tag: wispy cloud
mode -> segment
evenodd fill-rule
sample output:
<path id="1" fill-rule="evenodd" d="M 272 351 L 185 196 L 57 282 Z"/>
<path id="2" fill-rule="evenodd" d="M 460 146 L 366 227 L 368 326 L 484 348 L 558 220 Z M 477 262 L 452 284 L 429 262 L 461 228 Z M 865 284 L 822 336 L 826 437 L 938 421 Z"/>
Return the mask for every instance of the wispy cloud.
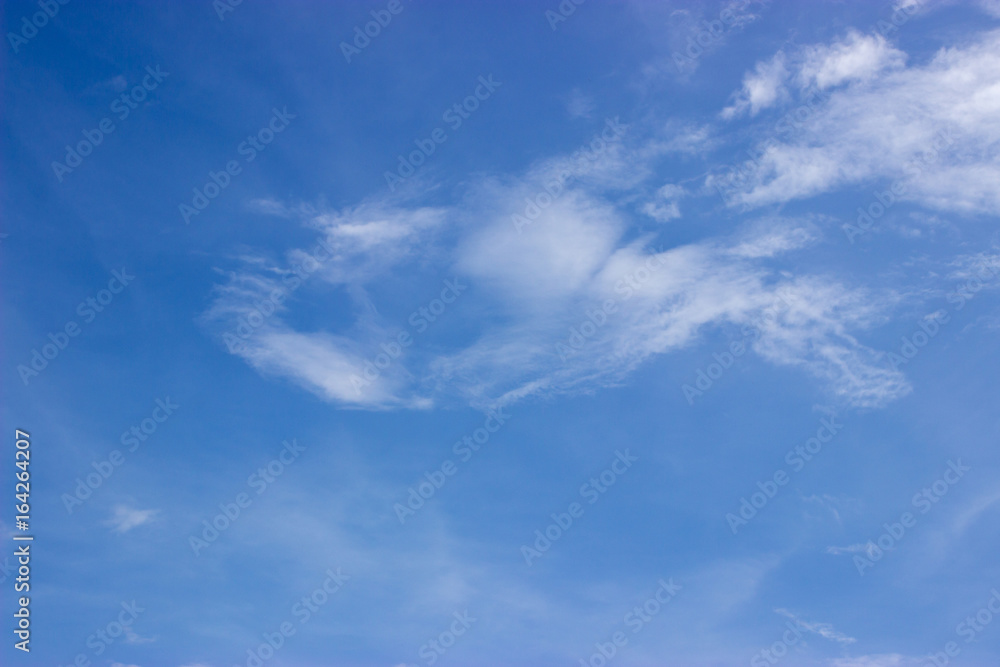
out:
<path id="1" fill-rule="evenodd" d="M 134 528 L 152 521 L 159 512 L 159 510 L 139 510 L 120 505 L 114 508 L 114 513 L 112 518 L 105 522 L 108 525 L 117 533 L 124 533 Z"/>
<path id="2" fill-rule="evenodd" d="M 671 184 L 667 184 L 657 190 L 655 198 L 643 206 L 643 212 L 659 222 L 667 222 L 681 217 L 679 200 L 687 194 L 683 187 Z"/>
<path id="3" fill-rule="evenodd" d="M 373 200 L 340 211 L 318 212 L 306 218 L 305 224 L 323 233 L 334 258 L 316 269 L 317 280 L 345 289 L 361 313 L 336 331 L 302 331 L 290 326 L 283 302 L 237 353 L 262 372 L 288 377 L 328 400 L 357 408 L 425 407 L 443 398 L 482 405 L 540 395 L 612 386 L 648 358 L 694 345 L 704 331 L 744 327 L 783 293 L 789 309 L 751 344 L 756 353 L 776 364 L 800 368 L 825 382 L 835 395 L 851 405 L 880 406 L 910 391 L 901 373 L 873 364 L 874 354 L 854 337 L 874 325 L 898 298 L 890 292 L 853 288 L 830 276 L 781 274 L 772 263 L 810 247 L 819 238 L 813 221 L 762 218 L 725 237 L 659 249 L 650 248 L 650 239 L 629 237 L 630 212 L 617 204 L 616 193 L 640 190 L 651 175 L 650 162 L 665 152 L 662 143 L 639 140 L 608 142 L 584 156 L 559 156 L 540 162 L 520 177 L 488 178 L 475 182 L 459 204 L 431 209 Z M 393 334 L 395 323 L 370 302 L 367 291 L 398 283 L 398 276 L 415 273 L 431 257 L 471 283 L 476 312 L 485 313 L 478 337 L 439 342 L 434 350 L 418 346 L 362 388 L 353 380 Z M 208 320 L 229 321 L 279 285 L 283 271 L 251 263 L 218 289 Z M 681 186 L 661 186 L 648 213 L 666 220 L 682 215 L 676 201 L 687 193 Z M 601 320 L 583 345 L 575 345 L 573 332 L 595 317 Z M 288 265 L 305 264 L 306 250 L 288 252 Z M 610 303 L 615 313 L 588 315 Z M 530 216 L 530 224 L 512 225 L 516 216 Z"/>
<path id="4" fill-rule="evenodd" d="M 594 99 L 590 96 L 585 94 L 579 89 L 573 89 L 567 102 L 567 112 L 571 119 L 588 119 L 592 117 L 596 107 Z"/>
<path id="5" fill-rule="evenodd" d="M 1000 132 L 994 120 L 1000 112 L 1000 99 L 992 93 L 1000 82 L 1000 74 L 994 64 L 1000 56 L 1000 32 L 993 31 L 964 47 L 943 49 L 927 64 L 902 68 L 903 56 L 877 38 L 854 35 L 848 42 L 815 48 L 799 72 L 799 79 L 821 85 L 843 84 L 787 137 L 768 136 L 759 148 L 760 155 L 750 175 L 741 174 L 739 182 L 718 182 L 718 177 L 710 177 L 708 183 L 734 189 L 733 204 L 753 207 L 805 198 L 851 185 L 889 180 L 897 181 L 900 198 L 943 210 L 990 213 L 1000 212 L 1000 195 L 994 185 L 1000 176 Z"/>
<path id="6" fill-rule="evenodd" d="M 832 625 L 827 623 L 818 623 L 805 621 L 795 614 L 783 608 L 777 608 L 775 612 L 790 619 L 800 627 L 808 631 L 818 635 L 828 640 L 840 643 L 847 644 L 855 643 L 856 639 L 846 635 L 834 629 Z"/>
<path id="7" fill-rule="evenodd" d="M 898 69 L 905 65 L 906 54 L 890 45 L 882 35 L 864 35 L 855 30 L 850 30 L 845 37 L 828 44 L 815 44 L 792 51 L 790 55 L 781 50 L 769 60 L 757 63 L 754 70 L 745 75 L 741 90 L 734 94 L 735 102 L 721 112 L 722 119 L 732 119 L 747 112 L 753 116 L 766 109 L 791 99 L 790 85 L 802 90 L 811 89 L 823 90 L 849 82 L 868 81 L 885 70 Z"/>
<path id="8" fill-rule="evenodd" d="M 873 541 L 863 544 L 856 544 L 843 547 L 831 546 L 827 547 L 826 552 L 833 555 L 838 555 L 858 553 L 864 553 L 870 557 L 874 554 L 877 548 Z"/>
<path id="9" fill-rule="evenodd" d="M 647 189 L 655 160 L 677 148 L 663 134 L 646 129 L 623 141 L 600 142 L 602 148 L 543 160 L 519 175 L 481 178 L 470 183 L 458 203 L 430 208 L 407 203 L 406 198 L 374 198 L 337 211 L 306 211 L 303 222 L 322 234 L 334 257 L 315 272 L 321 282 L 344 289 L 356 306 L 356 318 L 333 331 L 304 331 L 291 325 L 283 304 L 239 354 L 262 372 L 288 377 L 326 399 L 358 408 L 425 407 L 445 398 L 477 404 L 614 385 L 646 359 L 693 345 L 705 331 L 742 327 L 776 299 L 779 288 L 790 308 L 752 343 L 753 351 L 775 364 L 800 368 L 824 382 L 833 394 L 851 406 L 879 407 L 911 391 L 902 373 L 877 364 L 877 356 L 857 336 L 880 322 L 900 299 L 893 291 L 856 289 L 833 275 L 784 275 L 772 265 L 808 247 L 817 237 L 812 221 L 763 218 L 728 236 L 654 250 L 648 238 L 630 237 L 631 214 L 619 201 Z M 752 112 L 783 102 L 793 88 L 835 88 L 823 106 L 792 138 L 767 144 L 753 177 L 734 200 L 750 206 L 805 197 L 865 179 L 897 175 L 921 187 L 910 196 L 951 209 L 1000 207 L 994 186 L 1000 171 L 993 149 L 1000 137 L 994 121 L 999 102 L 978 92 L 1000 81 L 993 63 L 1000 52 L 1000 33 L 990 33 L 969 47 L 942 51 L 927 65 L 905 68 L 905 55 L 881 38 L 852 31 L 834 42 L 785 51 L 753 70 L 736 105 Z M 370 300 L 369 292 L 415 272 L 431 258 L 472 282 L 476 312 L 488 313 L 477 336 L 447 340 L 409 355 L 362 389 L 353 381 L 397 325 Z M 250 264 L 220 288 L 209 318 L 222 319 L 247 308 L 253 297 L 274 288 L 284 271 Z M 944 126 L 953 127 L 949 146 L 973 142 L 983 150 L 941 162 L 945 175 L 904 171 Z M 641 205 L 642 212 L 660 221 L 683 219 L 678 200 L 688 192 L 670 183 Z M 569 356 L 560 351 L 598 305 L 611 302 L 616 307 Z M 288 252 L 289 265 L 306 262 L 307 251 Z M 512 226 L 511 217 L 528 213 L 531 224 Z M 268 203 L 276 211 L 307 209 Z M 708 141 L 712 131 L 702 129 L 697 141 Z M 955 99 L 965 100 L 962 113 L 955 112 Z M 629 283 L 648 273 L 640 288 Z"/>
<path id="10" fill-rule="evenodd" d="M 784 53 L 780 52 L 768 61 L 758 63 L 752 73 L 748 73 L 744 78 L 742 90 L 737 94 L 733 105 L 724 109 L 721 114 L 723 118 L 730 119 L 748 111 L 751 116 L 756 115 L 760 110 L 774 105 L 788 94 L 785 88 L 785 83 L 789 75 L 786 65 L 786 58 Z"/>
<path id="11" fill-rule="evenodd" d="M 796 79 L 799 87 L 804 89 L 814 86 L 822 90 L 848 82 L 861 81 L 869 81 L 885 70 L 901 69 L 906 63 L 906 54 L 890 45 L 882 34 L 865 35 L 855 30 L 850 30 L 844 38 L 828 44 L 816 44 L 804 48 L 800 56 L 801 62 L 797 67 Z"/>

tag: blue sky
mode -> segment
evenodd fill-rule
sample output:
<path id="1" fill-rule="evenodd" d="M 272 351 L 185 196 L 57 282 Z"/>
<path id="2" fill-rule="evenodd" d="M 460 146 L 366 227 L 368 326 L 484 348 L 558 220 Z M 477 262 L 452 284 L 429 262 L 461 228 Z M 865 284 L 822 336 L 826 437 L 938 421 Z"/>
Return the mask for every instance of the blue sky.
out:
<path id="1" fill-rule="evenodd" d="M 534 665 L 917 667 L 938 664 L 995 665 L 1000 654 L 1000 502 L 997 400 L 1000 173 L 1000 4 L 982 2 L 474 3 L 94 3 L 4 4 L 3 382 L 4 461 L 13 461 L 15 427 L 32 433 L 32 653 L 16 651 L 8 628 L 3 664 L 127 667 Z M 12 547 L 1 555 L 3 586 L 13 586 Z M 4 535 L 18 533 L 5 510 Z"/>

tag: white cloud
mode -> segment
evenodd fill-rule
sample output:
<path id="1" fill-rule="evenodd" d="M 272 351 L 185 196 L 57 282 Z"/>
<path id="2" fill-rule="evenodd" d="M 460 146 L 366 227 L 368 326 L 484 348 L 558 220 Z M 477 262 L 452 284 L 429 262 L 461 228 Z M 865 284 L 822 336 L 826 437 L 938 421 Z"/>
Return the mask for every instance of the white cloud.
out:
<path id="1" fill-rule="evenodd" d="M 127 506 L 119 505 L 114 508 L 114 514 L 112 518 L 105 522 L 108 525 L 117 533 L 124 533 L 134 528 L 152 521 L 159 510 L 139 510 L 126 507 Z"/>
<path id="2" fill-rule="evenodd" d="M 322 233 L 335 250 L 332 259 L 324 264 L 323 273 L 326 280 L 337 283 L 362 281 L 373 275 L 379 275 L 393 266 L 413 256 L 417 249 L 427 249 L 427 241 L 445 223 L 443 210 L 426 207 L 408 209 L 377 201 L 369 202 L 338 212 L 317 214 L 307 219 L 309 225 Z M 305 251 L 300 251 L 291 255 L 293 261 L 305 261 Z"/>
<path id="3" fill-rule="evenodd" d="M 277 313 L 237 352 L 262 372 L 288 377 L 330 401 L 357 407 L 428 407 L 442 386 L 465 401 L 489 403 L 500 395 L 507 401 L 538 393 L 554 393 L 614 383 L 651 356 L 677 350 L 694 343 L 702 329 L 713 327 L 739 328 L 756 322 L 761 313 L 780 298 L 788 305 L 777 319 L 761 329 L 751 348 L 775 364 L 797 366 L 827 382 L 834 393 L 852 405 L 879 406 L 910 391 L 902 374 L 871 364 L 874 354 L 848 332 L 867 329 L 895 298 L 852 289 L 826 277 L 781 277 L 759 264 L 805 248 L 816 240 L 813 224 L 764 219 L 729 240 L 698 243 L 651 252 L 643 241 L 621 242 L 625 222 L 614 207 L 581 191 L 565 194 L 518 235 L 505 213 L 495 213 L 476 229 L 467 230 L 450 252 L 457 273 L 477 288 L 477 306 L 491 313 L 491 324 L 476 340 L 433 356 L 402 359 L 381 371 L 376 381 L 361 383 L 366 362 L 379 353 L 378 344 L 390 339 L 389 328 L 376 314 L 340 335 L 292 330 Z M 616 303 L 615 312 L 604 315 L 596 333 L 577 349 L 570 334 L 609 299 Z M 223 304 L 267 291 L 274 279 L 258 277 L 220 292 Z M 240 312 L 236 306 L 216 305 L 215 316 Z M 348 275 L 328 276 L 328 281 L 347 281 Z M 495 192 L 484 207 L 495 208 Z"/>
<path id="4" fill-rule="evenodd" d="M 778 608 L 775 612 L 790 619 L 800 627 L 808 631 L 818 635 L 830 641 L 846 644 L 855 643 L 856 639 L 848 636 L 834 629 L 832 625 L 827 623 L 820 623 L 804 621 L 796 615 L 785 609 Z"/>
<path id="5" fill-rule="evenodd" d="M 997 274 L 1000 270 L 1000 254 L 985 251 L 972 254 L 968 254 L 955 257 L 950 263 L 953 268 L 948 277 L 953 280 L 963 281 L 978 280 L 980 285 L 991 285 L 998 286 Z"/>
<path id="6" fill-rule="evenodd" d="M 753 71 L 746 74 L 740 91 L 735 94 L 735 103 L 721 111 L 721 117 L 728 120 L 748 112 L 752 116 L 763 110 L 791 99 L 787 84 L 794 82 L 802 89 L 813 88 L 822 90 L 848 82 L 869 81 L 884 70 L 899 69 L 905 64 L 906 54 L 892 47 L 882 35 L 865 35 L 851 29 L 844 38 L 828 44 L 819 44 L 803 47 L 788 54 L 781 50 L 769 60 L 758 62 Z"/>
<path id="7" fill-rule="evenodd" d="M 658 189 L 657 194 L 661 197 L 667 199 L 679 199 L 687 194 L 686 190 L 682 186 L 674 184 L 667 184 Z"/>
<path id="8" fill-rule="evenodd" d="M 818 505 L 832 515 L 838 524 L 842 524 L 841 510 L 848 510 L 855 512 L 860 511 L 861 504 L 859 500 L 846 497 L 838 497 L 827 494 L 814 494 L 807 496 L 802 496 L 803 503 L 813 503 Z M 828 548 L 828 553 L 835 553 L 829 549 L 836 549 L 836 547 Z"/>
<path id="9" fill-rule="evenodd" d="M 291 216 L 292 212 L 282 203 L 276 200 L 268 198 L 258 198 L 250 201 L 247 206 L 249 210 L 260 214 L 286 218 Z"/>
<path id="10" fill-rule="evenodd" d="M 856 544 L 845 547 L 841 547 L 833 546 L 827 547 L 826 552 L 833 555 L 837 555 L 863 553 L 871 557 L 877 548 L 873 542 L 869 542 L 864 544 Z"/>
<path id="11" fill-rule="evenodd" d="M 983 11 L 996 18 L 1000 18 L 1000 0 L 979 0 L 978 5 Z"/>
<path id="12" fill-rule="evenodd" d="M 579 293 L 588 284 L 615 248 L 625 228 L 624 222 L 613 207 L 572 191 L 564 195 L 536 218 L 533 222 L 516 233 L 506 216 L 472 233 L 457 249 L 457 270 L 475 282 L 485 283 L 517 308 L 533 307 L 533 303 L 546 307 Z"/>
<path id="13" fill-rule="evenodd" d="M 906 54 L 890 45 L 882 35 L 864 35 L 852 29 L 844 39 L 828 45 L 813 45 L 805 48 L 801 56 L 802 61 L 798 68 L 797 79 L 801 88 L 815 86 L 820 89 L 824 89 L 852 81 L 868 81 L 884 70 L 901 68 L 905 64 Z"/>
<path id="14" fill-rule="evenodd" d="M 869 190 L 886 190 L 890 181 L 898 183 L 896 197 L 941 210 L 996 214 L 1000 209 L 1000 192 L 995 185 L 1000 179 L 1000 128 L 995 120 L 1000 114 L 1000 72 L 995 65 L 1000 57 L 1000 31 L 988 32 L 969 46 L 943 49 L 926 65 L 890 70 L 870 82 L 838 89 L 786 138 L 768 137 L 760 146 L 760 157 L 749 173 L 710 177 L 707 184 L 728 189 L 734 204 L 753 207 L 805 198 L 855 184 L 869 184 Z M 872 71 L 848 63 L 817 69 L 815 75 L 831 81 L 847 72 Z M 874 61 L 896 63 L 896 57 Z"/>
<path id="15" fill-rule="evenodd" d="M 359 383 L 367 361 L 379 353 L 378 344 L 389 338 L 388 328 L 376 314 L 342 334 L 294 331 L 276 314 L 237 352 L 262 372 L 288 377 L 330 401 L 357 407 L 428 407 L 440 391 L 474 404 L 490 403 L 499 396 L 508 401 L 539 393 L 557 393 L 614 384 L 650 356 L 675 351 L 695 342 L 701 330 L 718 326 L 735 330 L 752 323 L 782 295 L 787 310 L 761 330 L 751 348 L 778 365 L 796 366 L 827 382 L 834 393 L 852 405 L 879 406 L 910 391 L 902 374 L 871 364 L 874 354 L 848 332 L 868 328 L 895 297 L 854 290 L 826 277 L 782 278 L 760 264 L 808 246 L 816 239 L 812 224 L 766 219 L 728 240 L 698 243 L 650 252 L 643 241 L 621 242 L 625 222 L 613 206 L 584 192 L 566 193 L 518 235 L 505 213 L 486 213 L 497 209 L 494 192 L 483 207 L 480 227 L 467 230 L 450 252 L 457 273 L 477 287 L 477 305 L 493 314 L 483 334 L 459 348 L 393 363 L 372 382 Z M 265 292 L 274 279 L 259 276 L 224 288 L 212 315 L 218 317 L 240 312 L 230 301 L 244 303 L 252 294 Z M 616 312 L 603 315 L 598 331 L 576 350 L 571 334 L 608 300 L 614 300 Z M 326 280 L 345 283 L 350 276 L 326 272 Z"/>
<path id="16" fill-rule="evenodd" d="M 117 92 L 122 92 L 127 88 L 128 84 L 127 80 L 124 75 L 117 75 L 108 81 L 107 85 L 114 89 Z"/>
<path id="17" fill-rule="evenodd" d="M 954 521 L 952 527 L 956 535 L 960 535 L 965 532 L 968 528 L 977 522 L 983 514 L 993 509 L 1000 503 L 1000 489 L 994 489 L 975 499 L 961 510 Z"/>
<path id="18" fill-rule="evenodd" d="M 677 200 L 667 200 L 663 202 L 649 202 L 643 206 L 643 212 L 647 215 L 659 222 L 666 222 L 681 217 L 680 209 Z"/>
<path id="19" fill-rule="evenodd" d="M 567 112 L 570 117 L 574 119 L 580 118 L 587 119 L 591 118 L 596 107 L 596 105 L 593 98 L 583 93 L 578 89 L 574 89 L 571 93 L 567 105 Z"/>
<path id="20" fill-rule="evenodd" d="M 663 46 L 665 54 L 645 67 L 644 73 L 648 79 L 655 80 L 667 72 L 672 77 L 687 77 L 697 70 L 702 60 L 708 55 L 721 49 L 749 25 L 759 20 L 770 4 L 770 0 L 727 0 L 719 4 L 699 3 L 666 3 L 634 2 L 628 3 L 639 15 L 642 24 L 650 27 L 653 32 L 653 41 Z"/>
<path id="21" fill-rule="evenodd" d="M 151 643 L 156 641 L 156 637 L 143 637 L 136 632 L 132 626 L 124 626 L 124 629 L 126 637 L 125 641 L 129 644 L 142 644 Z"/>
<path id="22" fill-rule="evenodd" d="M 780 52 L 771 59 L 757 64 L 754 71 L 745 75 L 742 90 L 736 95 L 736 99 L 733 105 L 723 110 L 721 114 L 724 119 L 731 119 L 749 110 L 751 116 L 755 115 L 761 110 L 772 106 L 787 97 L 785 82 L 789 75 L 786 65 L 786 57 L 784 53 Z"/>
<path id="23" fill-rule="evenodd" d="M 878 407 L 910 391 L 904 375 L 875 363 L 875 353 L 854 337 L 877 324 L 898 299 L 892 292 L 857 289 L 830 275 L 783 274 L 773 266 L 818 241 L 818 225 L 812 220 L 762 219 L 729 236 L 653 250 L 648 238 L 630 236 L 629 204 L 652 175 L 652 164 L 671 150 L 658 132 L 649 138 L 626 129 L 618 137 L 573 154 L 543 160 L 520 176 L 483 177 L 470 184 L 463 199 L 448 208 L 406 207 L 404 202 L 374 199 L 339 211 L 309 212 L 304 223 L 322 233 L 333 257 L 316 267 L 312 281 L 347 294 L 357 310 L 335 328 L 307 329 L 289 324 L 291 309 L 323 304 L 284 300 L 238 349 L 229 348 L 262 372 L 287 378 L 331 402 L 361 408 L 426 407 L 446 399 L 480 406 L 534 395 L 589 390 L 619 383 L 633 368 L 655 356 L 685 349 L 710 330 L 737 333 L 758 323 L 763 312 L 782 299 L 784 312 L 757 329 L 750 348 L 771 363 L 797 368 L 819 379 L 847 405 Z M 395 292 L 430 264 L 470 283 L 470 294 L 457 307 L 477 313 L 461 337 L 418 343 L 369 382 L 357 382 L 367 365 L 407 319 L 376 308 L 369 291 Z M 205 322 L 231 332 L 241 315 L 291 275 L 270 261 L 252 257 L 219 288 Z M 647 213 L 666 220 L 679 215 L 678 199 L 689 194 L 677 184 L 661 185 Z M 601 322 L 580 346 L 572 342 L 594 317 Z M 289 266 L 308 264 L 306 251 L 287 252 Z M 610 300 L 615 313 L 592 314 Z M 514 225 L 514 215 L 531 220 Z"/>
<path id="24" fill-rule="evenodd" d="M 239 354 L 255 367 L 263 372 L 292 378 L 308 389 L 329 400 L 349 406 L 376 408 L 393 406 L 417 408 L 431 407 L 429 400 L 416 397 L 406 399 L 408 375 L 401 364 L 394 364 L 379 370 L 378 381 L 372 382 L 366 374 L 366 364 L 373 363 L 380 350 L 373 347 L 366 356 L 361 345 L 350 338 L 317 333 L 301 333 L 278 326 L 259 333 Z M 391 338 L 386 334 L 383 339 Z"/>
<path id="25" fill-rule="evenodd" d="M 763 327 L 752 348 L 775 364 L 798 366 L 829 382 L 835 393 L 854 405 L 878 406 L 910 391 L 902 374 L 871 365 L 872 353 L 847 333 L 850 328 L 865 329 L 888 303 L 824 278 L 778 279 L 756 261 L 795 250 L 810 242 L 812 235 L 783 221 L 765 225 L 749 238 L 742 236 L 733 241 L 698 243 L 650 253 L 640 242 L 616 248 L 600 261 L 600 270 L 562 293 L 558 309 L 549 304 L 545 316 L 521 319 L 516 326 L 494 331 L 459 352 L 437 359 L 432 370 L 471 397 L 504 395 L 506 399 L 611 384 L 652 355 L 678 350 L 695 342 L 701 330 L 713 327 L 739 328 L 757 322 L 761 313 L 781 297 L 789 306 L 774 322 Z M 583 326 L 591 313 L 609 299 L 619 306 L 577 350 L 573 347 L 572 331 Z M 508 282 L 503 297 L 512 302 L 531 297 L 528 279 L 519 293 Z M 571 351 L 561 359 L 557 342 Z"/>
<path id="26" fill-rule="evenodd" d="M 687 194 L 683 187 L 671 184 L 666 184 L 657 191 L 655 200 L 646 203 L 642 209 L 645 214 L 660 222 L 668 222 L 681 216 L 678 200 Z"/>
<path id="27" fill-rule="evenodd" d="M 650 141 L 664 154 L 676 153 L 691 156 L 701 154 L 719 145 L 719 139 L 714 136 L 714 128 L 707 125 L 684 124 L 675 121 L 666 123 L 663 129 L 664 138 L 655 138 Z"/>

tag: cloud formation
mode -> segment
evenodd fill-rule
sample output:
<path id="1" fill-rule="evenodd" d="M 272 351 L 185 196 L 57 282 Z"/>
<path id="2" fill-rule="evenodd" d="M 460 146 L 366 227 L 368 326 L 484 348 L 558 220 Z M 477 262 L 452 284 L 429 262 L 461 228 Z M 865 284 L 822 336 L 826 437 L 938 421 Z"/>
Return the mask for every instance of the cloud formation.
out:
<path id="1" fill-rule="evenodd" d="M 159 512 L 159 510 L 140 510 L 121 505 L 114 507 L 114 516 L 106 522 L 116 533 L 125 533 L 132 529 L 152 521 Z"/>
<path id="2" fill-rule="evenodd" d="M 286 377 L 333 403 L 359 408 L 427 407 L 446 400 L 481 406 L 539 395 L 591 390 L 614 385 L 647 359 L 693 345 L 708 331 L 740 331 L 780 298 L 786 308 L 751 341 L 751 350 L 774 364 L 801 369 L 816 378 L 847 406 L 878 407 L 907 394 L 911 387 L 902 373 L 884 366 L 859 336 L 881 323 L 901 298 L 891 290 L 862 289 L 830 274 L 786 271 L 779 267 L 823 239 L 822 225 L 807 217 L 793 219 L 762 214 L 726 235 L 653 248 L 653 236 L 636 233 L 636 211 L 659 222 L 684 219 L 678 201 L 691 193 L 677 183 L 654 185 L 657 161 L 676 152 L 682 134 L 701 144 L 713 141 L 711 127 L 678 134 L 676 125 L 629 127 L 609 118 L 603 131 L 577 152 L 541 160 L 521 174 L 485 175 L 469 181 L 455 204 L 426 207 L 407 197 L 375 197 L 337 211 L 259 201 L 257 209 L 283 215 L 293 210 L 304 225 L 323 235 L 317 247 L 289 250 L 284 268 L 261 256 L 251 257 L 220 286 L 206 320 L 215 327 L 245 314 L 269 294 L 307 280 L 347 296 L 354 311 L 339 326 L 308 330 L 293 324 L 292 299 L 279 298 L 248 338 L 229 348 L 263 373 Z M 789 135 L 765 140 L 749 178 L 721 184 L 736 192 L 731 204 L 754 208 L 801 199 L 865 181 L 896 178 L 902 198 L 951 211 L 1000 211 L 998 145 L 1000 32 L 987 33 L 968 47 L 941 50 L 928 64 L 906 67 L 906 56 L 880 36 L 851 31 L 829 43 L 786 49 L 752 69 L 724 118 L 784 104 L 806 90 L 830 89 L 812 116 Z M 406 327 L 406 317 L 376 306 L 372 293 L 409 292 L 409 279 L 433 263 L 472 286 L 456 309 L 476 313 L 476 324 L 440 328 L 398 356 L 386 348 Z M 708 176 L 706 186 L 728 177 Z M 374 372 L 373 359 L 387 356 Z"/>
<path id="3" fill-rule="evenodd" d="M 733 205 L 754 207 L 787 202 L 869 182 L 896 183 L 895 197 L 943 211 L 994 214 L 1000 211 L 1000 195 L 994 185 L 1000 175 L 1000 132 L 994 119 L 1000 114 L 1000 73 L 994 65 L 1000 56 L 1000 32 L 993 30 L 967 46 L 941 49 L 928 64 L 903 68 L 903 56 L 878 37 L 852 36 L 848 41 L 828 47 L 813 47 L 799 72 L 800 85 L 813 82 L 819 87 L 847 84 L 831 91 L 816 111 L 793 131 L 766 137 L 755 150 L 759 155 L 748 174 L 709 177 L 707 185 L 729 189 Z"/>

